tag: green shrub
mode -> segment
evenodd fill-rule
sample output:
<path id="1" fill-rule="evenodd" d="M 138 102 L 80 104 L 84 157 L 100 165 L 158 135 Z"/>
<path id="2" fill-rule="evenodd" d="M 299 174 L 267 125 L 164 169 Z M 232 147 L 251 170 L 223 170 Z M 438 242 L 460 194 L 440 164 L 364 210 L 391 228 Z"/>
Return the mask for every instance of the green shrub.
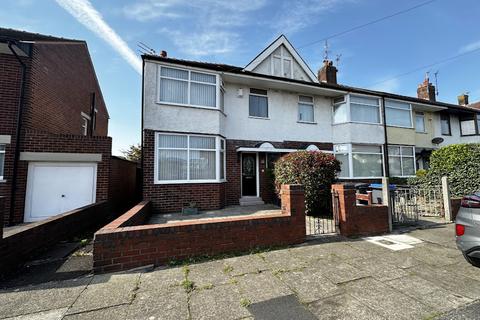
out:
<path id="1" fill-rule="evenodd" d="M 305 201 L 306 213 L 309 215 L 320 215 L 329 213 L 331 209 L 331 195 L 330 190 L 331 184 L 335 181 L 337 173 L 340 172 L 340 163 L 333 155 L 315 151 L 299 151 L 285 155 L 278 160 L 275 165 L 275 186 L 278 193 L 282 184 L 299 184 L 303 185 L 305 192 Z"/>
<path id="2" fill-rule="evenodd" d="M 409 183 L 426 187 L 432 187 L 440 185 L 442 176 L 448 176 L 450 189 L 452 196 L 462 196 L 480 190 L 480 144 L 456 144 L 443 147 L 433 152 L 430 158 L 430 169 L 423 173 L 417 173 L 417 177 L 410 179 Z"/>

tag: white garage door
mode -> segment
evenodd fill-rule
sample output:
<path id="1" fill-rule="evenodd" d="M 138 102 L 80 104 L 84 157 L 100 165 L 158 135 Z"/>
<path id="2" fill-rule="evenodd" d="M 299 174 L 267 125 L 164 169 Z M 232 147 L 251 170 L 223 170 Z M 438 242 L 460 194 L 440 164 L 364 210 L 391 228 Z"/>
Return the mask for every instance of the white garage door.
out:
<path id="1" fill-rule="evenodd" d="M 25 209 L 25 222 L 36 221 L 40 220 L 72 210 L 95 202 L 97 165 L 94 163 L 48 163 L 44 162 L 38 163 L 33 162 L 29 163 Z"/>

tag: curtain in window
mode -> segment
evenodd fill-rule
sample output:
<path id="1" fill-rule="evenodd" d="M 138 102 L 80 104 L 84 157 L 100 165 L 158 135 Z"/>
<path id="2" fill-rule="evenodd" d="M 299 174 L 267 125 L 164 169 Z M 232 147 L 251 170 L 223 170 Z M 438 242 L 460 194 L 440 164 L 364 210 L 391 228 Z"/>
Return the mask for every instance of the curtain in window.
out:
<path id="1" fill-rule="evenodd" d="M 160 100 L 164 102 L 168 102 L 184 104 L 188 104 L 188 82 L 184 81 L 174 80 L 165 78 L 161 78 L 160 83 Z"/>
<path id="2" fill-rule="evenodd" d="M 314 110 L 313 105 L 309 104 L 307 104 L 299 103 L 299 120 L 302 121 L 310 122 L 314 122 Z"/>
<path id="3" fill-rule="evenodd" d="M 360 122 L 379 123 L 379 107 L 377 106 L 359 105 L 361 104 L 350 103 L 351 109 L 351 120 Z"/>
<path id="4" fill-rule="evenodd" d="M 194 81 L 208 83 L 212 84 L 216 84 L 216 78 L 214 75 L 201 73 L 195 72 L 191 72 L 191 80 Z"/>
<path id="5" fill-rule="evenodd" d="M 192 82 L 190 90 L 190 104 L 194 105 L 214 107 L 216 106 L 216 86 L 207 84 L 203 84 Z"/>
<path id="6" fill-rule="evenodd" d="M 342 104 L 335 105 L 334 108 L 334 123 L 340 123 L 347 122 L 347 104 L 345 103 L 340 103 Z"/>
<path id="7" fill-rule="evenodd" d="M 204 151 L 190 150 L 190 180 L 198 180 L 215 179 L 216 169 L 216 151 Z"/>
<path id="8" fill-rule="evenodd" d="M 387 106 L 386 111 L 386 121 L 387 125 L 399 126 L 406 127 L 410 127 L 412 126 L 411 121 L 411 111 L 409 110 L 400 109 L 388 108 Z"/>
<path id="9" fill-rule="evenodd" d="M 158 143 L 158 147 L 161 148 L 187 148 L 187 136 L 183 135 L 159 135 Z"/>
<path id="10" fill-rule="evenodd" d="M 471 120 L 461 121 L 460 123 L 461 127 L 461 131 L 462 135 L 472 135 L 476 133 L 475 125 L 475 121 L 473 119 Z"/>
<path id="11" fill-rule="evenodd" d="M 166 77 L 178 79 L 188 80 L 188 71 L 184 70 L 171 68 L 165 67 L 161 67 L 161 75 L 162 77 Z"/>
<path id="12" fill-rule="evenodd" d="M 254 95 L 250 95 L 249 98 L 249 114 L 250 116 L 261 117 L 268 117 L 268 102 L 267 97 Z"/>
<path id="13" fill-rule="evenodd" d="M 335 154 L 336 159 L 341 162 L 341 171 L 339 174 L 340 177 L 350 177 L 349 166 L 348 154 Z"/>
<path id="14" fill-rule="evenodd" d="M 195 149 L 208 149 L 215 150 L 215 138 L 213 137 L 192 136 L 191 136 L 190 139 L 190 148 Z"/>
<path id="15" fill-rule="evenodd" d="M 158 180 L 187 180 L 187 150 L 172 150 L 160 149 L 158 155 Z"/>

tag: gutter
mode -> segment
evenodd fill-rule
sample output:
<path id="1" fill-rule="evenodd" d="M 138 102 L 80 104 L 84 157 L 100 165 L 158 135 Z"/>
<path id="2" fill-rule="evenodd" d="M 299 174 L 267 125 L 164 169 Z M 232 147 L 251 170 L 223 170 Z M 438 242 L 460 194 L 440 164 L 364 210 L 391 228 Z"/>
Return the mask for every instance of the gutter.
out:
<path id="1" fill-rule="evenodd" d="M 12 180 L 11 191 L 10 208 L 9 217 L 9 225 L 13 225 L 13 221 L 15 210 L 16 192 L 17 186 L 18 164 L 20 156 L 20 140 L 22 124 L 23 109 L 24 103 L 25 86 L 26 78 L 26 66 L 24 62 L 20 58 L 12 47 L 14 43 L 13 41 L 8 41 L 8 46 L 10 50 L 15 57 L 21 65 L 21 88 L 18 107 L 17 112 L 17 123 L 15 135 L 15 150 L 13 164 Z"/>

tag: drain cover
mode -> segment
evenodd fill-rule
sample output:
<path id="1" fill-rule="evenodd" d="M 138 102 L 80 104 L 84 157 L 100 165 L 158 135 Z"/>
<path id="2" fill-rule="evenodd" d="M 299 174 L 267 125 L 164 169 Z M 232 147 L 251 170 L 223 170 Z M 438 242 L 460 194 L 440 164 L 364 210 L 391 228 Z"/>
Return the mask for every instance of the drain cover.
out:
<path id="1" fill-rule="evenodd" d="M 252 304 L 247 308 L 253 316 L 255 320 L 317 320 L 317 318 L 300 303 L 294 295 L 289 295 Z"/>

